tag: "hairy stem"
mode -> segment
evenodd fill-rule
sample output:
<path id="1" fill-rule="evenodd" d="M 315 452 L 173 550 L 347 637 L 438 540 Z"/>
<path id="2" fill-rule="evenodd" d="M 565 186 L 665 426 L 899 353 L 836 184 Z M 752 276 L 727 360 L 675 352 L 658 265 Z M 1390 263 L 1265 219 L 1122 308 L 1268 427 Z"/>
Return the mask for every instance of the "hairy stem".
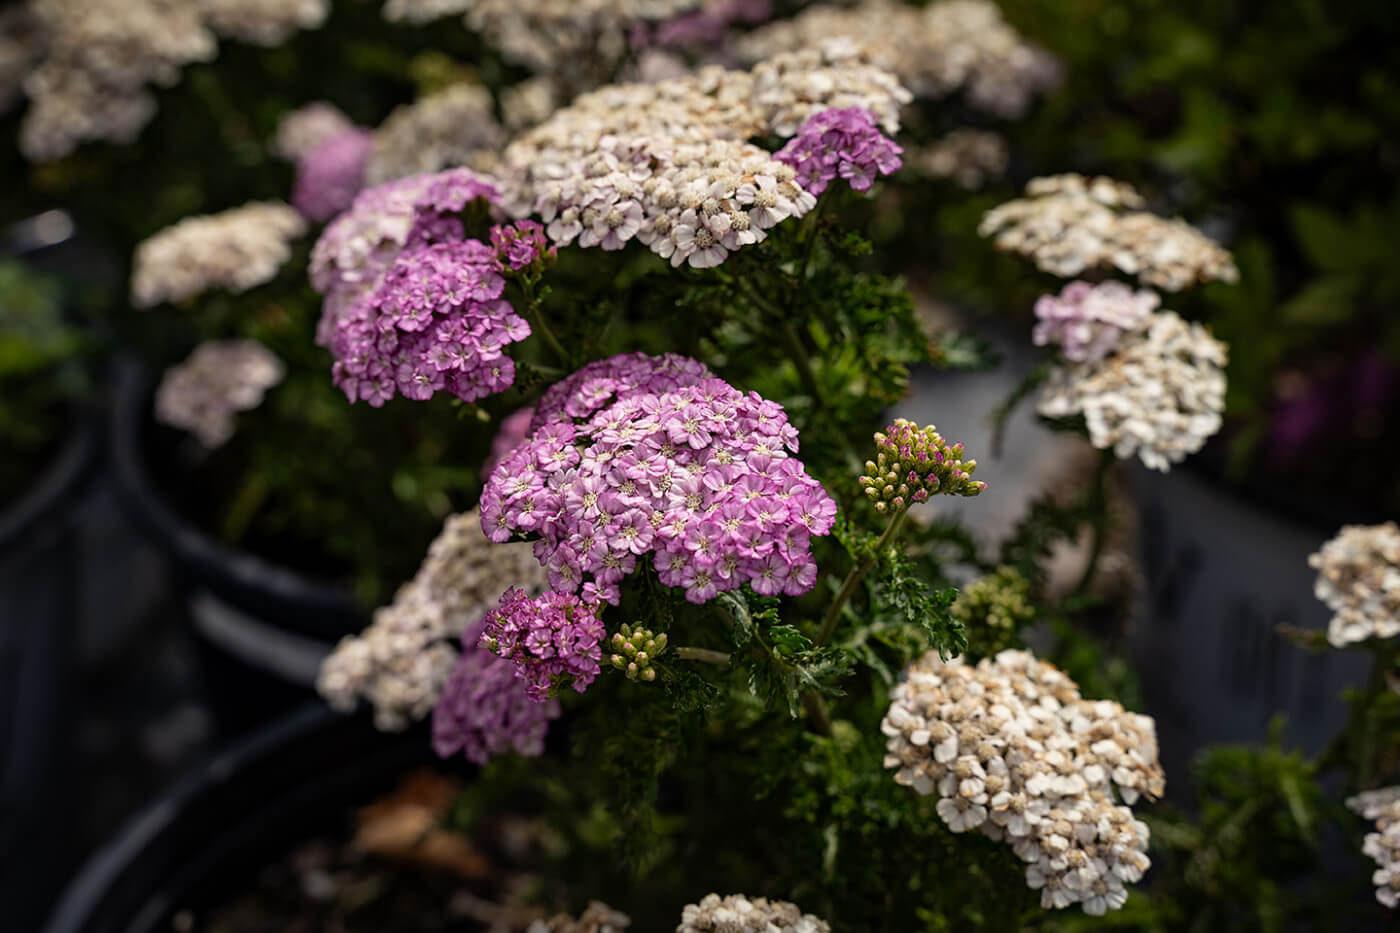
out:
<path id="1" fill-rule="evenodd" d="M 891 518 L 883 534 L 868 554 L 850 571 L 824 617 L 815 643 L 819 646 L 826 644 L 833 634 L 843 609 L 880 554 L 892 543 L 902 526 L 904 517 L 907 513 L 907 508 L 899 511 Z"/>
<path id="2" fill-rule="evenodd" d="M 687 646 L 678 646 L 670 649 L 675 656 L 683 660 L 714 664 L 720 666 L 727 666 L 730 662 L 730 654 L 716 650 Z"/>

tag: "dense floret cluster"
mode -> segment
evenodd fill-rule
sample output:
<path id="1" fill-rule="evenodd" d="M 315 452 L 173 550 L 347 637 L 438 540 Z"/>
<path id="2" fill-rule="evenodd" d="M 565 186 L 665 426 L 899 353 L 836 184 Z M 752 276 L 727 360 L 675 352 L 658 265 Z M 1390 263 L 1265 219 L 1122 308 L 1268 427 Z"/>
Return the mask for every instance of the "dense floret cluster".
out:
<path id="1" fill-rule="evenodd" d="M 816 5 L 789 19 L 780 20 L 747 34 L 736 43 L 741 56 L 752 62 L 784 52 L 827 46 L 854 48 L 895 75 L 919 97 L 939 98 L 963 88 L 971 105 L 1001 117 L 1020 117 L 1037 95 L 1059 83 L 1059 64 L 1045 52 L 1026 43 L 1004 20 L 996 5 L 985 0 L 945 0 L 921 7 L 892 0 L 865 0 L 852 6 Z"/>
<path id="2" fill-rule="evenodd" d="M 1002 204 L 987 213 L 978 228 L 982 236 L 994 236 L 996 247 L 1032 259 L 1040 269 L 1066 279 L 1096 267 L 1108 267 L 1139 278 L 1143 283 L 1172 292 L 1210 280 L 1236 281 L 1239 275 L 1230 253 L 1183 221 L 1165 219 L 1141 209 L 1145 202 L 1139 193 L 1126 184 L 1102 177 L 1091 179 L 1072 174 L 1033 178 L 1025 188 L 1026 197 Z"/>
<path id="3" fill-rule="evenodd" d="M 270 149 L 280 158 L 293 163 L 303 158 L 327 140 L 343 132 L 354 128 L 355 124 L 337 107 L 326 101 L 314 101 L 285 113 L 279 120 Z"/>
<path id="4" fill-rule="evenodd" d="M 977 466 L 976 460 L 962 460 L 964 445 L 960 442 L 949 445 L 934 426 L 921 427 L 913 422 L 901 418 L 887 426 L 884 432 L 875 433 L 876 459 L 865 463 L 865 472 L 857 481 L 879 512 L 893 511 L 897 513 L 936 494 L 976 496 L 987 488 L 987 483 L 970 479 Z"/>
<path id="5" fill-rule="evenodd" d="M 158 421 L 193 433 L 206 448 L 213 449 L 225 444 L 234 434 L 236 414 L 260 406 L 266 391 L 281 382 L 285 372 L 282 362 L 262 344 L 251 340 L 225 340 L 201 343 L 185 361 L 165 371 L 155 397 L 155 416 Z"/>
<path id="6" fill-rule="evenodd" d="M 417 174 L 438 172 L 450 168 L 467 167 L 477 171 L 491 171 L 497 160 L 497 152 L 505 140 L 504 129 L 495 121 L 490 93 L 481 86 L 459 82 L 395 109 L 375 132 L 366 170 L 366 182 L 371 186 Z"/>
<path id="7" fill-rule="evenodd" d="M 272 280 L 291 255 L 291 242 L 306 232 L 306 222 L 296 210 L 279 202 L 256 202 L 215 214 L 188 217 L 163 230 L 139 244 L 134 254 L 130 300 L 137 308 L 148 308 L 164 302 L 180 302 L 217 287 L 239 293 Z"/>
<path id="8" fill-rule="evenodd" d="M 1005 565 L 997 568 L 994 572 L 978 578 L 960 590 L 950 609 L 952 616 L 968 630 L 970 638 L 980 645 L 1006 647 L 1014 637 L 1017 630 L 1031 621 L 1035 613 L 1031 598 L 1029 581 L 1013 566 Z"/>
<path id="9" fill-rule="evenodd" d="M 964 128 L 952 131 L 936 142 L 908 151 L 905 160 L 912 170 L 923 175 L 938 178 L 950 178 L 965 189 L 972 190 L 978 189 L 990 179 L 998 178 L 1005 174 L 1009 160 L 1009 151 L 1005 138 L 995 132 Z"/>
<path id="10" fill-rule="evenodd" d="M 835 518 L 836 504 L 795 458 L 797 436 L 780 405 L 734 389 L 690 359 L 636 354 L 603 361 L 579 371 L 563 390 L 542 398 L 531 437 L 496 466 L 482 495 L 483 528 L 493 540 L 506 541 L 516 534 L 538 536 L 536 555 L 547 568 L 554 588 L 568 594 L 582 589 L 616 604 L 621 580 L 649 557 L 664 585 L 684 588 L 687 599 L 698 604 L 746 584 L 765 595 L 806 593 L 814 584 L 817 570 L 809 551 L 810 536 L 828 534 Z"/>
<path id="11" fill-rule="evenodd" d="M 365 190 L 348 211 L 327 227 L 312 252 L 311 281 L 326 297 L 317 340 L 334 355 L 333 379 L 351 400 L 364 400 L 377 407 L 396 395 L 422 400 L 442 390 L 469 402 L 503 390 L 514 382 L 514 364 L 503 348 L 530 335 L 530 327 L 503 297 L 505 279 L 496 247 L 464 236 L 457 213 L 474 200 L 496 201 L 497 188 L 465 168 L 429 175 L 418 175 Z M 496 234 L 513 249 L 508 255 L 522 256 L 518 229 Z"/>
<path id="12" fill-rule="evenodd" d="M 1371 880 L 1376 887 L 1376 898 L 1381 904 L 1393 909 L 1400 905 L 1400 787 L 1389 787 L 1362 793 L 1347 800 L 1347 806 L 1365 819 L 1375 822 L 1377 831 L 1365 835 L 1362 852 L 1378 863 Z"/>
<path id="13" fill-rule="evenodd" d="M 1122 907 L 1127 897 L 1126 884 L 1139 880 L 1147 868 L 1148 827 L 1114 799 L 1113 788 L 1129 806 L 1140 796 L 1159 797 L 1164 789 L 1152 718 L 1124 711 L 1116 702 L 1083 700 L 1074 682 L 1056 668 L 1023 651 L 1005 651 L 974 666 L 958 660 L 942 661 L 934 651 L 915 664 L 895 689 L 882 729 L 888 738 L 886 766 L 896 770 L 895 780 L 922 794 L 938 794 L 937 814 L 955 833 L 977 829 L 989 837 L 1008 841 L 1027 864 L 1027 885 L 1041 891 L 1042 907 L 1059 909 L 1078 902 L 1091 915 Z"/>
<path id="14" fill-rule="evenodd" d="M 795 904 L 784 901 L 773 901 L 760 897 L 750 898 L 742 894 L 723 896 L 713 893 L 708 895 L 697 904 L 686 905 L 683 909 L 681 922 L 675 933 L 830 933 L 830 925 L 812 914 L 804 914 Z"/>
<path id="15" fill-rule="evenodd" d="M 531 594 L 544 590 L 545 576 L 526 544 L 494 544 L 483 536 L 476 509 L 448 517 L 414 578 L 399 589 L 390 605 L 377 609 L 364 633 L 344 638 L 321 666 L 317 689 L 333 708 L 349 713 L 362 699 L 371 705 L 378 729 L 399 730 L 427 715 L 434 707 L 459 656 L 455 642 L 497 602 L 504 586 L 511 585 Z"/>
<path id="16" fill-rule="evenodd" d="M 796 134 L 773 158 L 795 169 L 797 183 L 813 195 L 819 195 L 838 177 L 845 180 L 856 191 L 868 191 L 877 177 L 890 174 L 900 168 L 902 148 L 882 133 L 872 112 L 860 108 L 852 107 L 822 111 L 808 118 Z"/>
<path id="17" fill-rule="evenodd" d="M 1400 526 L 1393 522 L 1372 526 L 1349 525 L 1344 527 L 1316 553 L 1309 557 L 1309 565 L 1319 572 L 1314 594 L 1335 613 L 1329 624 L 1328 639 L 1336 648 L 1373 638 L 1390 638 L 1400 633 Z"/>
<path id="18" fill-rule="evenodd" d="M 1092 445 L 1100 449 L 1112 449 L 1120 459 L 1137 455 L 1147 467 L 1163 471 L 1201 448 L 1221 426 L 1226 386 L 1227 348 L 1198 323 L 1188 323 L 1172 311 L 1153 312 L 1142 329 L 1121 337 L 1115 350 L 1102 359 L 1054 368 L 1049 376 L 1038 405 L 1039 413 L 1050 418 L 1083 415 Z"/>
<path id="19" fill-rule="evenodd" d="M 582 694 L 601 672 L 601 643 L 606 633 L 599 616 L 601 605 L 592 599 L 581 599 L 576 595 L 548 591 L 534 598 L 514 587 L 503 595 L 497 607 L 488 612 L 480 640 L 481 646 L 512 662 L 531 699 L 541 703 L 566 686 Z"/>
<path id="20" fill-rule="evenodd" d="M 1033 341 L 1037 345 L 1057 344 L 1064 358 L 1072 362 L 1096 361 L 1107 355 L 1125 334 L 1140 329 L 1160 304 L 1159 296 L 1149 290 L 1136 291 L 1122 282 L 1108 281 L 1097 284 L 1075 281 L 1065 286 L 1058 296 L 1046 295 L 1037 300 L 1034 311 L 1038 320 L 1033 331 Z"/>
<path id="21" fill-rule="evenodd" d="M 576 919 L 568 915 L 561 914 L 548 919 L 535 921 L 526 929 L 525 933 L 624 933 L 631 925 L 630 918 L 599 901 L 593 901 Z"/>

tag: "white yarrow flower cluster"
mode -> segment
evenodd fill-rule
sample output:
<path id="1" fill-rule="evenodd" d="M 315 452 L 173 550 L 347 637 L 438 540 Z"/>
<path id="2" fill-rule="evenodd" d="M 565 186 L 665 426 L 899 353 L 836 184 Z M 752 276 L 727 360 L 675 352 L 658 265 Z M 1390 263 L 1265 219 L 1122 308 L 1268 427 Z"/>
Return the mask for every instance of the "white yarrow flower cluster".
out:
<path id="1" fill-rule="evenodd" d="M 1148 866 L 1148 829 L 1128 808 L 1141 795 L 1154 799 L 1165 790 L 1152 718 L 1128 712 L 1115 702 L 1084 700 L 1073 681 L 1056 668 L 1023 651 L 1008 650 L 972 666 L 958 660 L 944 662 L 933 651 L 911 667 L 895 691 L 881 729 L 888 738 L 885 765 L 896 770 L 895 780 L 925 795 L 938 794 L 937 813 L 955 833 L 976 829 L 993 839 L 1006 840 L 1027 864 L 1027 885 L 1041 891 L 1042 907 L 1059 909 L 1078 902 L 1091 915 L 1122 907 L 1127 897 L 1126 885 L 1140 879 Z"/>
<path id="2" fill-rule="evenodd" d="M 1347 525 L 1309 559 L 1309 566 L 1319 571 L 1314 594 L 1335 613 L 1329 623 L 1328 641 L 1337 648 L 1374 637 L 1387 638 L 1400 634 L 1400 526 L 1393 521 L 1374 526 Z"/>
<path id="3" fill-rule="evenodd" d="M 328 0 L 29 0 L 28 53 L 39 60 L 22 82 L 31 104 L 21 127 L 20 149 L 29 160 L 46 161 L 65 156 L 85 141 L 106 140 L 123 143 L 132 141 L 155 114 L 156 103 L 148 85 L 169 86 L 177 82 L 182 68 L 191 62 L 212 60 L 217 50 L 216 33 L 268 46 L 282 42 L 293 30 L 320 26 L 329 10 Z"/>
<path id="4" fill-rule="evenodd" d="M 1034 97 L 1058 83 L 1060 68 L 1052 55 L 1028 43 L 1005 22 L 997 6 L 986 0 L 946 0 L 919 7 L 892 0 L 867 0 L 852 6 L 814 5 L 796 16 L 760 28 L 737 40 L 739 55 L 752 62 L 777 54 L 839 42 L 860 49 L 871 61 L 896 74 L 919 98 L 941 98 L 964 88 L 971 105 L 1000 117 L 1017 117 L 1024 113 Z"/>
<path id="5" fill-rule="evenodd" d="M 594 900 L 576 919 L 567 915 L 559 915 L 546 920 L 536 920 L 526 929 L 524 933 L 624 933 L 631 925 L 631 919 L 624 914 L 611 908 L 603 902 Z"/>
<path id="6" fill-rule="evenodd" d="M 1033 179 L 1026 187 L 1026 197 L 1002 204 L 986 213 L 978 229 L 982 236 L 994 236 L 997 248 L 1031 258 L 1041 270 L 1067 279 L 1095 267 L 1108 267 L 1139 278 L 1144 284 L 1175 292 L 1194 284 L 1214 280 L 1234 282 L 1239 276 L 1230 253 L 1184 221 L 1164 219 L 1144 210 L 1142 196 L 1126 184 L 1102 177 L 1090 179 L 1077 175 L 1067 174 Z"/>
<path id="7" fill-rule="evenodd" d="M 493 544 L 482 534 L 478 509 L 448 517 L 415 577 L 399 590 L 391 604 L 377 610 L 370 625 L 359 635 L 345 637 L 322 665 L 316 688 L 333 708 L 349 713 L 362 698 L 373 708 L 376 725 L 382 730 L 399 730 L 431 713 L 458 658 L 457 642 L 465 629 L 496 604 L 503 591 L 513 585 L 535 594 L 546 586 L 546 575 L 527 543 Z"/>
<path id="8" fill-rule="evenodd" d="M 372 147 L 365 171 L 367 186 L 422 173 L 433 173 L 448 168 L 464 166 L 480 171 L 489 171 L 497 160 L 496 154 L 505 140 L 505 130 L 495 121 L 490 93 L 481 86 L 462 83 L 452 85 L 396 109 L 374 133 Z"/>
<path id="9" fill-rule="evenodd" d="M 1163 471 L 1201 448 L 1220 427 L 1225 400 L 1227 348 L 1198 323 L 1188 323 L 1172 310 L 1152 313 L 1141 329 L 1122 336 L 1108 356 L 1054 368 L 1046 381 L 1036 410 L 1046 417 L 1083 416 L 1094 448 L 1111 449 L 1120 459 L 1137 455 L 1147 467 Z"/>
<path id="10" fill-rule="evenodd" d="M 260 406 L 266 391 L 281 382 L 285 372 L 282 362 L 267 348 L 252 339 L 202 342 L 183 363 L 167 369 L 156 391 L 154 413 L 157 421 L 193 433 L 204 447 L 212 450 L 225 444 L 234 434 L 236 414 Z"/>
<path id="11" fill-rule="evenodd" d="M 314 101 L 284 114 L 279 120 L 272 148 L 279 157 L 288 162 L 296 162 L 307 156 L 321 145 L 336 136 L 355 128 L 355 124 L 333 104 L 325 101 Z"/>
<path id="12" fill-rule="evenodd" d="M 137 308 L 148 308 L 163 302 L 179 302 L 218 287 L 239 293 L 272 280 L 291 254 L 291 241 L 306 233 L 306 222 L 294 208 L 279 202 L 254 202 L 216 214 L 187 217 L 139 244 L 135 252 L 130 297 Z"/>
<path id="13" fill-rule="evenodd" d="M 686 905 L 683 909 L 681 922 L 675 933 L 831 933 L 827 922 L 811 914 L 805 914 L 793 903 L 782 901 L 771 901 L 763 897 L 750 898 L 740 893 L 723 897 L 712 892 L 696 904 Z"/>
<path id="14" fill-rule="evenodd" d="M 634 237 L 673 264 L 703 268 L 719 264 L 728 253 L 765 238 L 767 230 L 788 217 L 801 217 L 816 201 L 795 182 L 795 171 L 744 138 L 791 134 L 810 114 L 834 107 L 861 106 L 874 112 L 890 133 L 898 128 L 898 107 L 908 96 L 891 76 L 853 56 L 835 58 L 812 52 L 780 57 L 746 72 L 709 67 L 685 78 L 657 83 L 611 85 L 582 96 L 509 145 L 502 168 L 509 205 L 516 214 L 539 213 L 554 241 L 619 250 Z"/>
<path id="15" fill-rule="evenodd" d="M 1364 792 L 1347 800 L 1347 806 L 1365 819 L 1375 821 L 1377 831 L 1364 836 L 1362 851 L 1378 864 L 1371 878 L 1376 887 L 1376 898 L 1381 904 L 1392 909 L 1400 905 L 1400 786 Z"/>
<path id="16" fill-rule="evenodd" d="M 1010 158 L 1006 140 L 996 133 L 973 129 L 958 129 L 939 140 L 926 146 L 906 149 L 904 161 L 913 171 L 931 177 L 952 179 L 965 189 L 972 190 L 980 188 L 986 181 L 1003 176 Z"/>

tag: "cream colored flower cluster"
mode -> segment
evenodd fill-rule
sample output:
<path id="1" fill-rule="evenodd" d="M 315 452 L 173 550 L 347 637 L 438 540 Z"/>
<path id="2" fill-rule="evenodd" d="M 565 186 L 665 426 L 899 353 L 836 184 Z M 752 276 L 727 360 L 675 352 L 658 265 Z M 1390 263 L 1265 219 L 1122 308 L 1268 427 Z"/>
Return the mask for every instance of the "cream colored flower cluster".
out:
<path id="1" fill-rule="evenodd" d="M 296 210 L 279 202 L 251 202 L 241 207 L 214 214 L 187 217 L 139 244 L 135 251 L 130 298 L 137 308 L 148 308 L 165 301 L 179 302 L 216 287 L 239 293 L 271 280 L 291 255 L 290 242 L 306 232 L 306 222 Z"/>
<path id="2" fill-rule="evenodd" d="M 24 79 L 43 52 L 37 32 L 37 25 L 31 13 L 24 6 L 15 6 L 0 10 L 0 114 L 4 113 L 20 96 Z"/>
<path id="3" fill-rule="evenodd" d="M 295 162 L 305 157 L 329 139 L 354 128 L 355 124 L 341 111 L 331 103 L 324 101 L 314 101 L 284 114 L 279 120 L 272 149 L 282 159 L 289 162 Z"/>
<path id="4" fill-rule="evenodd" d="M 750 898 L 740 893 L 723 897 L 713 893 L 708 895 L 697 904 L 686 905 L 683 909 L 681 922 L 675 933 L 831 933 L 829 924 L 813 915 L 804 913 L 794 904 L 783 901 L 773 901 L 760 897 Z"/>
<path id="5" fill-rule="evenodd" d="M 857 56 L 834 58 L 806 51 L 763 63 L 748 72 L 709 67 L 685 78 L 653 84 L 615 84 L 584 95 L 514 141 L 505 151 L 503 173 L 509 206 L 516 214 L 539 213 L 553 240 L 617 250 L 634 237 L 671 262 L 702 268 L 719 264 L 729 252 L 765 238 L 767 229 L 787 218 L 803 215 L 816 200 L 794 182 L 796 172 L 744 138 L 791 135 L 810 114 L 836 107 L 862 106 L 874 112 L 890 133 L 898 128 L 898 107 L 907 96 L 894 79 Z"/>
<path id="6" fill-rule="evenodd" d="M 599 901 L 593 901 L 577 919 L 566 915 L 561 915 L 545 920 L 534 921 L 527 929 L 525 933 L 623 933 L 632 926 L 630 918 Z"/>
<path id="7" fill-rule="evenodd" d="M 982 187 L 987 181 L 1004 175 L 1009 159 L 1008 147 L 1004 138 L 996 133 L 973 129 L 959 129 L 951 132 L 943 138 L 926 146 L 906 149 L 904 161 L 915 172 L 931 177 L 952 179 L 965 189 L 972 190 Z"/>
<path id="8" fill-rule="evenodd" d="M 493 606 L 508 587 L 517 586 L 533 594 L 545 588 L 546 576 L 527 543 L 492 544 L 481 532 L 479 511 L 474 510 L 448 517 L 415 577 L 399 590 L 391 604 L 376 611 L 371 624 L 361 635 L 345 637 L 322 665 L 316 688 L 332 707 L 348 713 L 362 697 L 373 709 L 378 728 L 398 731 L 431 712 L 458 658 L 457 638 Z"/>
<path id="9" fill-rule="evenodd" d="M 753 62 L 779 53 L 845 42 L 867 53 L 872 61 L 894 73 L 919 97 L 939 98 L 964 88 L 971 105 L 1004 118 L 1022 115 L 1035 96 L 1059 82 L 1059 65 L 1048 53 L 1028 43 L 1005 22 L 997 5 L 986 0 L 945 0 L 920 7 L 893 0 L 866 0 L 853 6 L 814 5 L 798 15 L 755 30 L 736 42 L 741 57 Z"/>
<path id="10" fill-rule="evenodd" d="M 1337 648 L 1374 637 L 1389 638 L 1400 633 L 1400 526 L 1393 521 L 1374 526 L 1347 525 L 1308 560 L 1310 566 L 1319 571 L 1314 594 L 1334 612 L 1328 631 L 1328 641 Z"/>
<path id="11" fill-rule="evenodd" d="M 1373 859 L 1378 865 L 1372 877 L 1378 901 L 1386 907 L 1395 908 L 1400 904 L 1400 786 L 1364 792 L 1347 800 L 1347 806 L 1365 819 L 1375 821 L 1378 832 L 1368 833 L 1363 840 L 1363 853 Z"/>
<path id="12" fill-rule="evenodd" d="M 193 433 L 205 448 L 214 449 L 226 443 L 234 434 L 236 414 L 260 406 L 266 391 L 281 382 L 285 372 L 283 364 L 270 350 L 252 339 L 203 342 L 181 363 L 166 371 L 155 395 L 155 416 L 157 421 Z"/>
<path id="13" fill-rule="evenodd" d="M 955 833 L 977 829 L 993 839 L 1006 840 L 1027 864 L 1026 879 L 1048 909 L 1079 903 L 1091 915 L 1122 907 L 1128 895 L 1125 885 L 1140 879 L 1150 863 L 1146 854 L 1148 829 L 1128 808 L 1141 795 L 1154 799 L 1165 790 L 1152 718 L 1125 711 L 1117 702 L 1084 700 L 1073 681 L 1053 666 L 1023 651 L 1007 650 L 974 666 L 955 660 L 945 662 L 932 652 L 913 665 L 895 691 L 881 729 L 888 738 L 885 765 L 896 770 L 895 780 L 925 795 L 938 794 L 937 813 Z M 1115 801 L 1113 786 L 1124 803 Z"/>
<path id="14" fill-rule="evenodd" d="M 1046 417 L 1084 416 L 1093 447 L 1113 450 L 1120 459 L 1137 455 L 1147 467 L 1163 471 L 1198 450 L 1220 428 L 1225 400 L 1227 349 L 1200 324 L 1187 322 L 1172 311 L 1153 312 L 1140 330 L 1124 334 L 1106 357 L 1054 368 L 1044 386 L 1037 411 Z"/>
<path id="15" fill-rule="evenodd" d="M 496 154 L 505 140 L 505 130 L 495 121 L 490 93 L 483 87 L 469 84 L 454 84 L 396 109 L 374 133 L 372 147 L 366 167 L 366 184 L 371 186 L 402 177 L 462 166 L 479 171 L 491 171 L 497 160 Z"/>
<path id="16" fill-rule="evenodd" d="M 35 26 L 30 45 L 43 50 L 38 63 L 23 81 L 31 105 L 21 128 L 20 149 L 32 161 L 46 161 L 66 155 L 84 140 L 132 141 L 157 110 L 147 85 L 174 85 L 184 65 L 216 56 L 216 33 L 268 45 L 283 41 L 295 29 L 319 26 L 328 11 L 328 0 L 30 0 L 28 8 Z"/>
<path id="17" fill-rule="evenodd" d="M 1110 267 L 1139 278 L 1144 284 L 1175 292 L 1201 281 L 1237 281 L 1238 273 L 1230 253 L 1182 220 L 1167 220 L 1144 210 L 1142 197 L 1128 185 L 1102 177 L 1091 179 L 1072 174 L 1035 178 L 1026 186 L 1026 197 L 1003 204 L 986 213 L 978 229 L 982 236 L 994 236 L 997 248 L 1030 258 L 1045 272 L 1068 278 L 1094 267 Z"/>

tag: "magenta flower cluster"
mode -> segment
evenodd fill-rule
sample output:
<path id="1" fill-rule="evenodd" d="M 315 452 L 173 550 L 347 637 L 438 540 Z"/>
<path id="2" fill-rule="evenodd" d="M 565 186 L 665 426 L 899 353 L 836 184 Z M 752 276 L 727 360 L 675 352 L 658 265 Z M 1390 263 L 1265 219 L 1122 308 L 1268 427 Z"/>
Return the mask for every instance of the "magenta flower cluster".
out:
<path id="1" fill-rule="evenodd" d="M 502 263 L 514 272 L 533 267 L 544 257 L 555 257 L 558 248 L 547 241 L 544 227 L 538 222 L 526 219 L 507 225 L 496 225 L 490 232 L 491 243 Z"/>
<path id="2" fill-rule="evenodd" d="M 477 765 L 485 765 L 492 757 L 512 750 L 527 758 L 542 755 L 549 722 L 561 714 L 556 700 L 534 701 L 528 695 L 525 686 L 517 676 L 516 665 L 477 645 L 487 621 L 483 619 L 467 629 L 462 639 L 463 651 L 443 690 L 432 716 L 432 742 L 437 755 L 445 758 L 460 753 Z"/>
<path id="3" fill-rule="evenodd" d="M 582 600 L 576 595 L 550 591 L 533 598 L 518 588 L 511 588 L 502 597 L 497 607 L 487 613 L 479 642 L 482 647 L 511 662 L 530 699 L 538 703 L 546 701 L 564 686 L 582 693 L 600 673 L 601 643 L 607 633 L 599 617 L 601 606 L 595 601 Z"/>
<path id="4" fill-rule="evenodd" d="M 539 536 L 534 548 L 555 590 L 618 603 L 621 580 L 650 559 L 664 585 L 685 589 L 686 599 L 698 604 L 748 583 L 757 593 L 798 595 L 812 589 L 817 575 L 809 540 L 831 531 L 837 505 L 795 457 L 798 436 L 779 404 L 734 389 L 697 362 L 671 354 L 659 358 L 634 353 L 589 365 L 545 396 L 537 411 L 531 436 L 495 467 L 481 498 L 483 531 L 495 542 L 517 535 Z"/>
<path id="5" fill-rule="evenodd" d="M 459 213 L 475 200 L 497 203 L 497 189 L 464 168 L 393 181 L 361 192 L 350 209 L 326 228 L 312 253 L 311 279 L 326 297 L 317 339 L 335 358 L 332 374 L 336 385 L 350 398 L 378 406 L 396 395 L 423 400 L 442 390 L 468 402 L 508 389 L 515 379 L 514 364 L 504 348 L 527 337 L 532 329 L 502 296 L 506 281 L 504 271 L 530 253 L 537 239 L 513 226 L 492 232 L 502 249 L 465 236 Z"/>
<path id="6" fill-rule="evenodd" d="M 875 115 L 860 106 L 825 110 L 812 115 L 803 123 L 798 132 L 773 158 L 795 169 L 797 183 L 814 195 L 821 194 L 837 176 L 846 180 L 852 189 L 863 192 L 869 189 L 877 177 L 890 174 L 901 167 L 902 147 L 882 133 Z"/>
<path id="7" fill-rule="evenodd" d="M 1102 359 L 1114 349 L 1123 335 L 1143 328 L 1161 301 L 1154 292 L 1134 289 L 1122 282 L 1107 281 L 1096 284 L 1076 280 L 1067 284 L 1058 296 L 1044 295 L 1037 300 L 1035 307 L 1037 322 L 1032 333 L 1035 345 L 1058 344 L 1064 357 L 1073 362 L 1087 362 Z"/>
<path id="8" fill-rule="evenodd" d="M 351 206 L 364 184 L 366 166 L 372 146 L 373 135 L 371 131 L 358 127 L 350 127 L 328 138 L 298 160 L 290 203 L 307 219 L 319 223 L 328 221 Z"/>

